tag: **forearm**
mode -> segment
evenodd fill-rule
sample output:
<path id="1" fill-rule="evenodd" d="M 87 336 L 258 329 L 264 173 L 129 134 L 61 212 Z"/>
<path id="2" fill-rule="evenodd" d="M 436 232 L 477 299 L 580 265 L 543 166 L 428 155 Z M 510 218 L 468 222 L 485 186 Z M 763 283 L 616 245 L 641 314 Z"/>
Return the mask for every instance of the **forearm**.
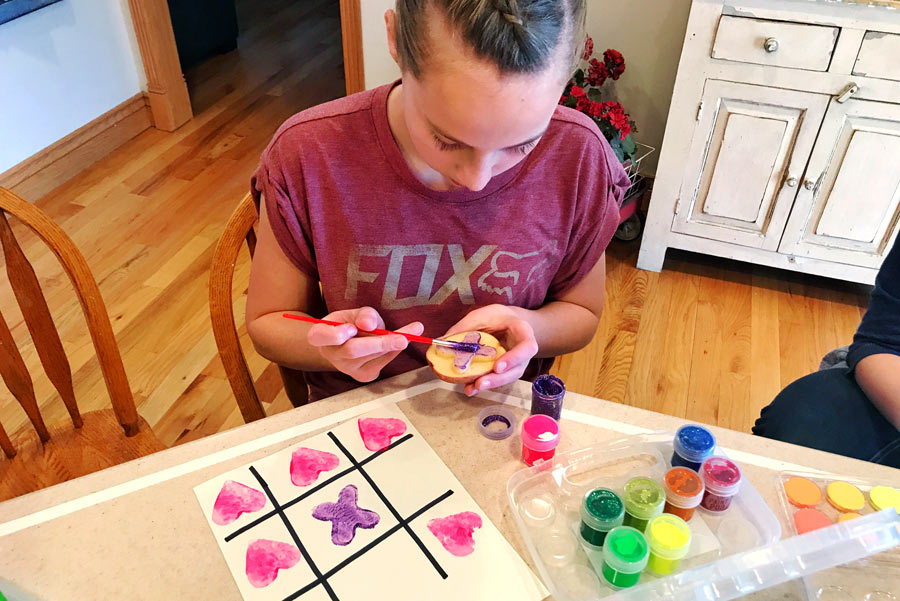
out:
<path id="1" fill-rule="evenodd" d="M 308 331 L 312 324 L 282 318 L 283 311 L 273 313 L 265 314 L 247 322 L 247 329 L 255 348 L 260 355 L 276 363 L 287 367 L 304 371 L 335 371 L 334 366 L 323 357 L 316 347 L 308 343 Z"/>
<path id="2" fill-rule="evenodd" d="M 588 345 L 596 333 L 600 318 L 589 309 L 574 303 L 563 301 L 553 301 L 536 310 L 529 310 L 511 306 L 519 318 L 527 322 L 532 326 L 539 349 L 536 357 L 553 357 L 576 351 Z"/>
<path id="3" fill-rule="evenodd" d="M 873 404 L 877 407 L 884 417 L 900 430 L 900 356 L 885 353 L 869 355 L 860 360 L 855 369 L 856 380 Z"/>

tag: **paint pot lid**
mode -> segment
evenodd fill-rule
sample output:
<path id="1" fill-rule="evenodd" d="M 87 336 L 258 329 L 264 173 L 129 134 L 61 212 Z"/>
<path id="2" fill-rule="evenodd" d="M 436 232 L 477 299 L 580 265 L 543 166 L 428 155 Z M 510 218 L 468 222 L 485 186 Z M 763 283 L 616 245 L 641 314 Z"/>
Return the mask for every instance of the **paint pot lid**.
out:
<path id="1" fill-rule="evenodd" d="M 642 533 L 635 528 L 624 526 L 619 526 L 610 531 L 605 538 L 603 549 L 603 559 L 612 569 L 619 572 L 630 573 L 640 572 L 646 567 L 649 557 L 649 547 L 646 539 Z"/>
<path id="2" fill-rule="evenodd" d="M 683 458 L 694 463 L 700 463 L 714 452 L 716 444 L 716 440 L 713 434 L 707 429 L 698 425 L 691 424 L 680 427 L 677 431 L 673 441 L 674 451 Z"/>
<path id="3" fill-rule="evenodd" d="M 509 437 L 515 430 L 516 420 L 512 411 L 507 407 L 500 405 L 484 407 L 477 416 L 476 426 L 479 432 L 485 437 L 492 440 L 502 440 Z M 500 427 L 491 425 L 500 423 Z"/>
<path id="4" fill-rule="evenodd" d="M 554 449 L 558 445 L 560 437 L 560 431 L 558 422 L 551 417 L 543 414 L 535 414 L 524 420 L 522 427 L 521 435 L 523 443 L 530 448 L 536 451 L 548 451 Z"/>
<path id="5" fill-rule="evenodd" d="M 707 490 L 718 495 L 725 496 L 731 496 L 737 493 L 740 488 L 743 479 L 739 467 L 729 459 L 721 456 L 716 456 L 708 458 L 702 465 L 700 473 L 703 478 Z"/>
<path id="6" fill-rule="evenodd" d="M 692 537 L 691 530 L 687 523 L 679 517 L 671 514 L 664 514 L 651 519 L 645 532 L 651 552 L 664 559 L 673 560 L 679 560 L 686 556 L 690 549 Z"/>
<path id="7" fill-rule="evenodd" d="M 849 483 L 841 481 L 833 481 L 828 484 L 826 488 L 827 499 L 832 506 L 843 512 L 857 512 L 865 506 L 865 498 L 861 490 L 855 486 Z"/>
<path id="8" fill-rule="evenodd" d="M 879 511 L 887 508 L 892 507 L 900 514 L 900 492 L 896 489 L 885 486 L 875 486 L 869 491 L 870 503 L 873 508 Z"/>
<path id="9" fill-rule="evenodd" d="M 689 509 L 698 506 L 701 502 L 705 487 L 702 479 L 697 472 L 689 468 L 681 467 L 674 467 L 667 472 L 664 479 L 665 484 L 667 501 L 678 508 Z"/>
<path id="10" fill-rule="evenodd" d="M 660 514 L 666 499 L 665 492 L 660 484 L 647 477 L 636 477 L 628 481 L 625 486 L 625 494 L 624 499 L 626 511 L 637 519 L 647 520 Z"/>
<path id="11" fill-rule="evenodd" d="M 586 494 L 581 505 L 580 513 L 583 522 L 595 530 L 608 531 L 615 527 L 622 525 L 624 517 L 624 504 L 618 494 L 607 488 L 595 488 Z"/>

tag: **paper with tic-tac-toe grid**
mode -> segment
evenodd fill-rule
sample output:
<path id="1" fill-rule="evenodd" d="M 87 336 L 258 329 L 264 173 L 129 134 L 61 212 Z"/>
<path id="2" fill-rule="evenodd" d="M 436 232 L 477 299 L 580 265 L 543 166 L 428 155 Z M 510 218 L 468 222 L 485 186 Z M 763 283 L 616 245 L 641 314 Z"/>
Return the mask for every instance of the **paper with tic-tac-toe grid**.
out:
<path id="1" fill-rule="evenodd" d="M 420 600 L 540 600 L 547 594 L 528 568 L 455 477 L 395 405 L 359 417 L 260 460 L 224 474 L 196 487 L 194 491 L 245 601 L 303 600 L 384 601 Z"/>

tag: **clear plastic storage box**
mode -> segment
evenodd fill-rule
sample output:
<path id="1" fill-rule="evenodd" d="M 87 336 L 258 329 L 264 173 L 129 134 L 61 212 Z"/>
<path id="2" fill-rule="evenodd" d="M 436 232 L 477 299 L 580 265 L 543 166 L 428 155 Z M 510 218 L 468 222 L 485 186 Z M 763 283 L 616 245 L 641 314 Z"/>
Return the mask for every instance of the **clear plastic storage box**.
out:
<path id="1" fill-rule="evenodd" d="M 673 431 L 634 436 L 558 455 L 551 461 L 518 471 L 509 480 L 506 492 L 518 526 L 541 577 L 557 601 L 584 601 L 603 598 L 638 601 L 722 601 L 734 599 L 878 553 L 900 545 L 899 519 L 892 509 L 781 541 L 782 523 L 750 483 L 746 480 L 728 511 L 717 515 L 699 509 L 689 523 L 693 534 L 691 549 L 677 573 L 662 578 L 645 572 L 637 586 L 617 592 L 605 586 L 599 576 L 601 553 L 585 544 L 578 535 L 580 503 L 587 491 L 600 486 L 621 492 L 630 478 L 643 475 L 661 482 L 671 463 Z M 865 601 L 898 601 L 889 597 L 872 597 Z M 809 598 L 819 601 L 833 601 L 820 595 Z M 791 596 L 795 596 L 796 583 L 792 583 Z"/>

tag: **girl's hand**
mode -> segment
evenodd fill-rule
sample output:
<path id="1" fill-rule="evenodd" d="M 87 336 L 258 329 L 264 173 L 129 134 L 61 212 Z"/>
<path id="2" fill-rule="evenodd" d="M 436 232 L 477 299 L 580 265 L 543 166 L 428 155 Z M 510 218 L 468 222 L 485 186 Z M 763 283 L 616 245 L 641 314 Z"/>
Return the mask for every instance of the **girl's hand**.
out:
<path id="1" fill-rule="evenodd" d="M 308 343 L 317 348 L 320 354 L 339 371 L 348 375 L 360 382 L 370 382 L 376 379 L 383 368 L 408 346 L 408 340 L 401 335 L 357 336 L 359 332 L 369 331 L 378 328 L 385 329 L 385 324 L 379 314 L 371 307 L 338 311 L 328 314 L 325 319 L 338 322 L 346 325 L 336 326 L 315 323 L 308 331 Z M 424 329 L 423 323 L 413 322 L 397 330 L 405 333 L 421 335 Z"/>
<path id="2" fill-rule="evenodd" d="M 508 384 L 522 377 L 531 358 L 535 356 L 539 350 L 532 326 L 517 314 L 520 309 L 503 305 L 493 304 L 472 311 L 448 330 L 446 336 L 465 331 L 482 331 L 494 335 L 508 351 L 495 362 L 493 371 L 480 377 L 473 383 L 466 384 L 465 391 L 467 395 L 472 396 L 481 390 L 485 390 Z"/>

